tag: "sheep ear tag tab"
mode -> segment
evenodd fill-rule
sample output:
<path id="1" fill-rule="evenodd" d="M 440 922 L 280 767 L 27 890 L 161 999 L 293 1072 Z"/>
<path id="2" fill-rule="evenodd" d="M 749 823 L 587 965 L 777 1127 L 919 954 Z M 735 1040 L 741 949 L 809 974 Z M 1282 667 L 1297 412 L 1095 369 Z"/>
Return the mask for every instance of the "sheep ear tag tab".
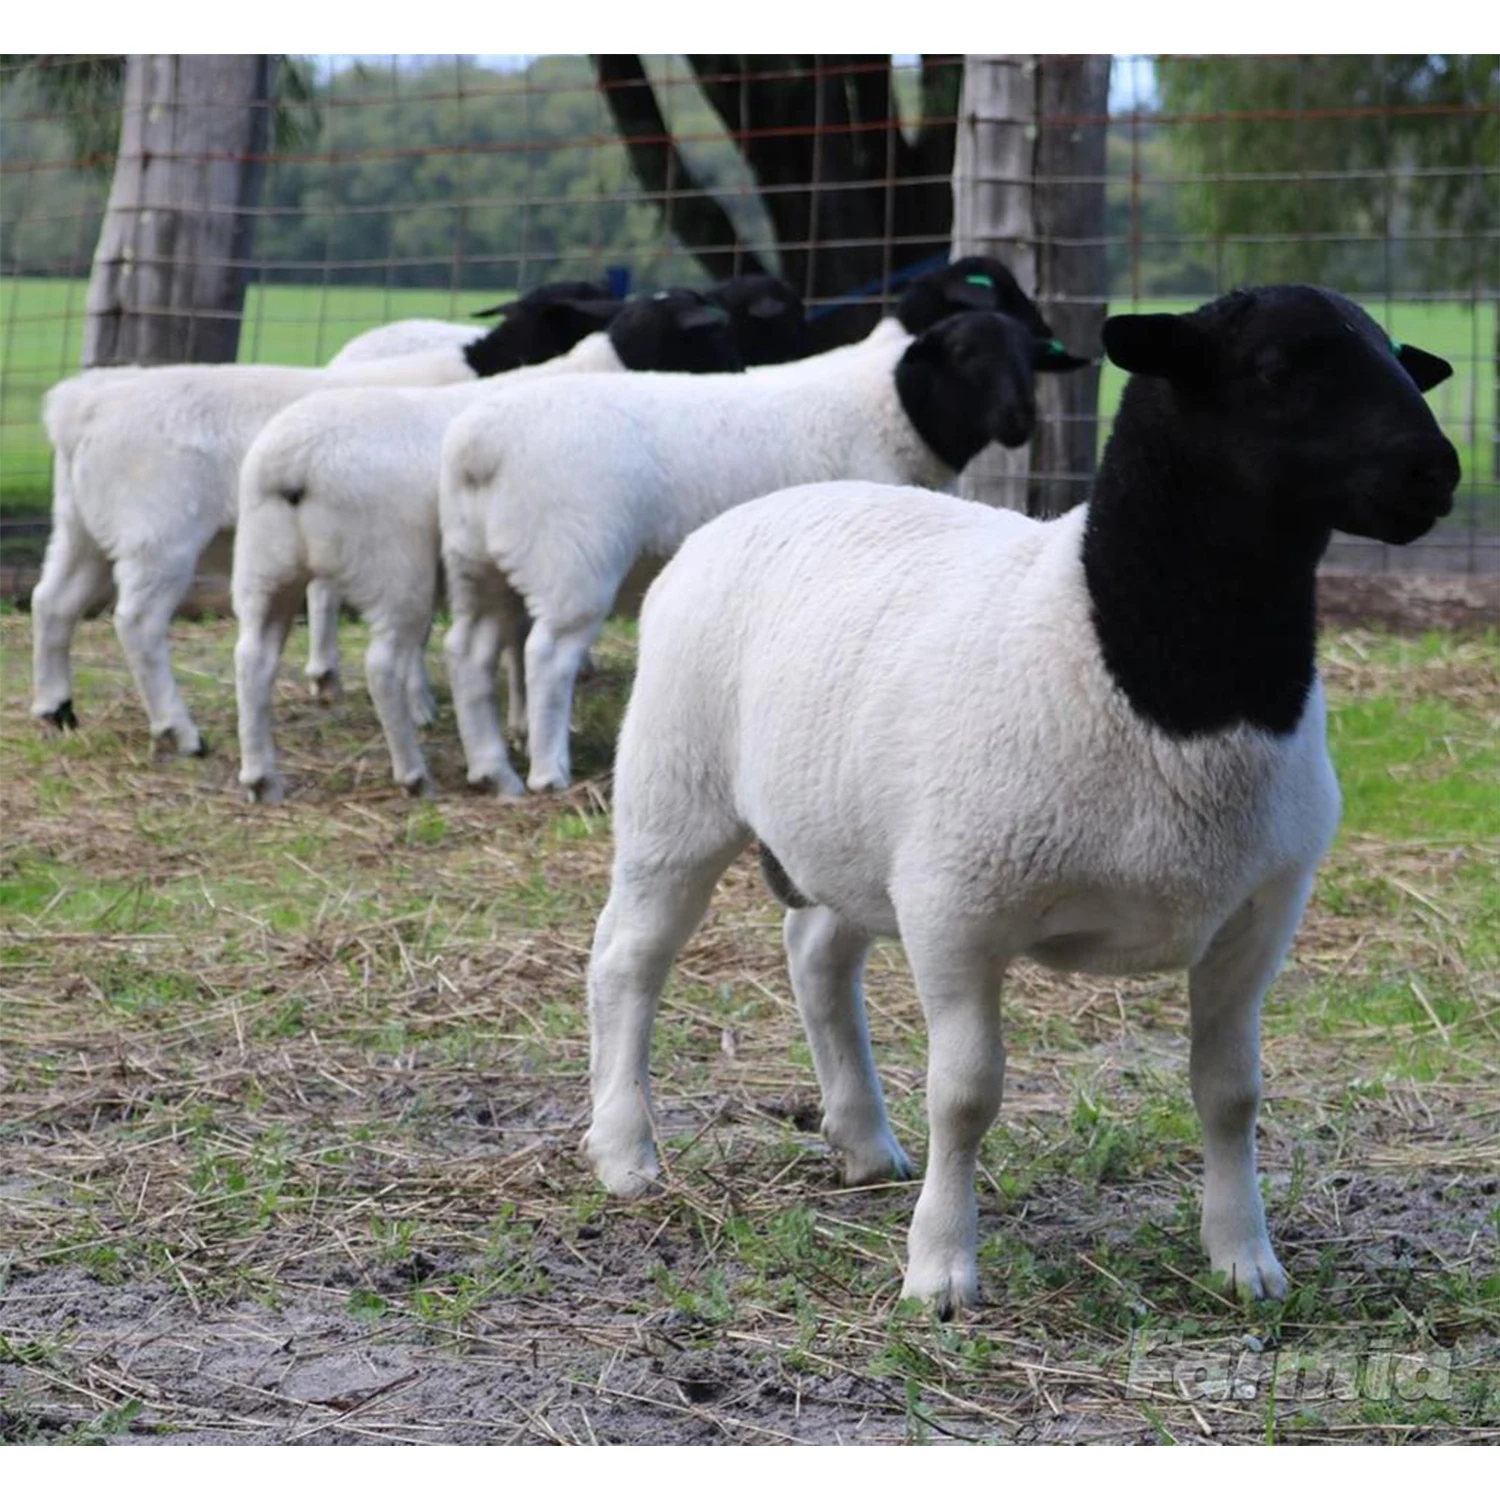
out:
<path id="1" fill-rule="evenodd" d="M 978 274 L 965 277 L 966 284 L 985 287 L 993 290 L 994 284 L 992 278 L 986 275 Z"/>
<path id="2" fill-rule="evenodd" d="M 1081 368 L 1092 362 L 1087 359 L 1071 354 L 1060 340 L 1052 338 L 1044 340 L 1040 339 L 1035 342 L 1032 363 L 1034 371 L 1044 373 L 1064 373 Z"/>

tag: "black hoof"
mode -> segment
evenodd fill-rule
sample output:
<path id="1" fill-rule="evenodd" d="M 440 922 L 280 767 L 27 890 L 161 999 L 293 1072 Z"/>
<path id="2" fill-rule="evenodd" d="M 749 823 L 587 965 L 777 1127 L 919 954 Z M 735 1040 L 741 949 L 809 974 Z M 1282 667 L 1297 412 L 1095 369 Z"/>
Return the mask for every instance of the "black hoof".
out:
<path id="1" fill-rule="evenodd" d="M 210 746 L 208 740 L 204 737 L 200 736 L 199 746 L 192 753 L 193 757 L 201 759 L 208 757 L 210 753 Z"/>
<path id="2" fill-rule="evenodd" d="M 52 723 L 60 730 L 70 730 L 78 728 L 78 721 L 72 705 L 72 700 L 68 699 L 63 702 L 55 709 L 44 717 Z"/>

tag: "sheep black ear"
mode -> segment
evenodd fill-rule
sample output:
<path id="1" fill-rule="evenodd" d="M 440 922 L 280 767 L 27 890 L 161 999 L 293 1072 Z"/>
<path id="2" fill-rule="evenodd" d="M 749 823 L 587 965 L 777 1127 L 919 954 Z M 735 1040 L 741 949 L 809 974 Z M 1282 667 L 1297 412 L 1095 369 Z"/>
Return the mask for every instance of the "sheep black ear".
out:
<path id="1" fill-rule="evenodd" d="M 1392 344 L 1398 360 L 1417 385 L 1418 389 L 1425 393 L 1453 375 L 1453 368 L 1448 361 L 1409 344 Z"/>
<path id="2" fill-rule="evenodd" d="M 570 319 L 574 316 L 580 316 L 602 327 L 612 320 L 624 305 L 621 301 L 611 299 L 563 298 L 543 304 L 536 309 L 537 315 L 546 320 Z"/>
<path id="3" fill-rule="evenodd" d="M 948 281 L 943 288 L 943 297 L 946 304 L 953 307 L 981 311 L 995 310 L 997 306 L 997 295 L 992 278 L 986 275 L 966 276 L 962 282 Z"/>
<path id="4" fill-rule="evenodd" d="M 1180 380 L 1201 376 L 1209 370 L 1212 347 L 1211 339 L 1202 329 L 1178 315 L 1153 314 L 1149 315 L 1118 315 L 1105 320 L 1102 337 L 1105 352 L 1111 361 L 1128 372 Z"/>
<path id="5" fill-rule="evenodd" d="M 489 318 L 499 316 L 507 316 L 514 304 L 509 303 L 505 304 L 497 304 L 488 308 L 472 312 L 469 316 L 476 319 Z"/>
<path id="6" fill-rule="evenodd" d="M 1059 340 L 1037 338 L 1033 348 L 1033 370 L 1042 373 L 1065 373 L 1090 365 L 1092 361 L 1070 353 Z"/>
<path id="7" fill-rule="evenodd" d="M 702 304 L 685 308 L 676 319 L 678 328 L 687 330 L 716 325 L 727 324 L 730 320 L 729 314 L 718 306 L 706 302 Z"/>
<path id="8" fill-rule="evenodd" d="M 759 319 L 773 319 L 780 316 L 789 309 L 789 305 L 769 294 L 757 298 L 745 310 L 750 318 Z"/>

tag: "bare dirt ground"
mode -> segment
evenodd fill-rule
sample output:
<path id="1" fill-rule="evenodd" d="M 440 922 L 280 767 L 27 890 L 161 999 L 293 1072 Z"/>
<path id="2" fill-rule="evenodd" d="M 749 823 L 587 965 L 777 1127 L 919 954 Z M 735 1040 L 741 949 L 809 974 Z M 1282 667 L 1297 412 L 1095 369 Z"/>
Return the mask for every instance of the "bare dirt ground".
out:
<path id="1" fill-rule="evenodd" d="M 1350 817 L 1268 1015 L 1262 1157 L 1275 1240 L 1295 1286 L 1285 1304 L 1246 1309 L 1208 1279 L 1196 1239 L 1198 1140 L 1186 1086 L 1185 993 L 1176 975 L 1117 983 L 1018 970 L 1005 998 L 1010 1054 L 1006 1104 L 982 1158 L 980 1308 L 944 1325 L 896 1302 L 915 1185 L 844 1191 L 817 1136 L 817 1093 L 781 962 L 778 915 L 748 858 L 732 870 L 664 998 L 654 1066 L 667 1183 L 660 1195 L 630 1204 L 605 1199 L 575 1150 L 588 1116 L 583 967 L 608 875 L 607 760 L 631 661 L 628 634 L 610 638 L 581 707 L 581 785 L 565 797 L 509 805 L 465 796 L 450 719 L 428 735 L 442 798 L 415 805 L 387 787 L 384 751 L 362 690 L 329 710 L 304 700 L 290 651 L 278 725 L 293 794 L 284 808 L 247 808 L 235 796 L 229 623 L 179 626 L 178 670 L 217 752 L 201 763 L 154 760 L 107 620 L 80 633 L 79 734 L 47 743 L 26 723 L 28 621 L 0 615 L 0 1441 L 203 1443 L 712 1443 L 1481 1441 L 1500 1436 L 1500 912 L 1494 879 L 1500 843 L 1471 784 L 1492 765 L 1500 719 L 1500 648 L 1493 635 L 1411 646 L 1367 630 L 1332 636 L 1326 658 Z M 874 952 L 868 987 L 876 1049 L 899 1134 L 920 1153 L 924 1056 L 920 1010 L 898 947 Z"/>

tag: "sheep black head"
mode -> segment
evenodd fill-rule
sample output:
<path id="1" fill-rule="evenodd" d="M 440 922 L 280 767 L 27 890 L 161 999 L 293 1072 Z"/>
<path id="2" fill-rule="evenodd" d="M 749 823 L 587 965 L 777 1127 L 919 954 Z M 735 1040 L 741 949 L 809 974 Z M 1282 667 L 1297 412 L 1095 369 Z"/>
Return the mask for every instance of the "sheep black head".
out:
<path id="1" fill-rule="evenodd" d="M 1034 371 L 1056 356 L 1045 341 L 1017 319 L 993 312 L 974 312 L 948 317 L 918 337 L 906 350 L 896 369 L 897 390 L 907 415 L 927 446 L 952 469 L 959 472 L 984 447 L 994 440 L 1012 448 L 1028 442 L 1035 425 Z"/>
<path id="2" fill-rule="evenodd" d="M 803 303 L 796 291 L 782 279 L 769 275 L 738 276 L 719 283 L 707 292 L 709 299 L 730 314 L 734 336 L 746 366 L 777 364 L 802 358 L 810 352 Z"/>
<path id="3" fill-rule="evenodd" d="M 1254 515 L 1225 516 L 1239 535 L 1277 538 L 1302 530 L 1314 546 L 1332 528 L 1398 545 L 1417 539 L 1450 510 L 1460 474 L 1459 458 L 1421 395 L 1453 373 L 1448 362 L 1414 346 L 1396 343 L 1355 303 L 1335 291 L 1304 285 L 1278 285 L 1234 292 L 1187 315 L 1126 315 L 1106 320 L 1103 338 L 1108 356 L 1124 369 L 1153 379 L 1148 402 L 1171 402 L 1179 419 L 1172 425 L 1196 471 L 1224 474 L 1236 494 L 1254 501 Z"/>
<path id="4" fill-rule="evenodd" d="M 708 373 L 740 371 L 745 366 L 732 329 L 730 314 L 697 291 L 676 288 L 628 303 L 609 326 L 609 340 L 627 370 Z"/>
<path id="5" fill-rule="evenodd" d="M 569 281 L 542 285 L 512 302 L 486 310 L 486 314 L 498 313 L 503 320 L 493 329 L 464 348 L 465 359 L 481 378 L 526 365 L 542 363 L 570 351 L 581 339 L 608 326 L 624 304 L 593 283 Z"/>
<path id="6" fill-rule="evenodd" d="M 1024 293 L 1009 270 L 993 257 L 967 256 L 915 280 L 899 302 L 896 315 L 908 332 L 919 335 L 949 316 L 968 311 L 992 311 L 1008 315 L 1023 324 L 1042 343 L 1048 346 L 1048 362 L 1034 365 L 1039 372 L 1060 373 L 1086 366 L 1090 360 L 1069 353 L 1055 336 L 1033 301 Z"/>

